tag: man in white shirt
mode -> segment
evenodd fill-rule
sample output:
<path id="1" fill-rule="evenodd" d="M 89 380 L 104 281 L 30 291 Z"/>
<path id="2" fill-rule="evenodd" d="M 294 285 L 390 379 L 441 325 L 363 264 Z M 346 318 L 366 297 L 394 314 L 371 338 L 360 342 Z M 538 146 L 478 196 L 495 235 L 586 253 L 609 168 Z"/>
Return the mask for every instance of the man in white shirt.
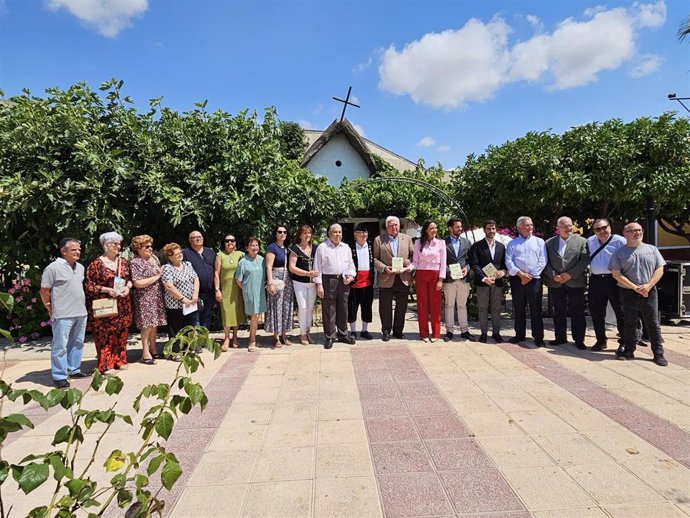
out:
<path id="1" fill-rule="evenodd" d="M 588 293 L 589 307 L 596 338 L 596 342 L 592 348 L 593 351 L 601 351 L 607 348 L 606 323 L 606 315 L 607 305 L 610 303 L 614 312 L 621 344 L 623 335 L 623 318 L 618 285 L 608 266 L 612 255 L 619 248 L 625 245 L 626 241 L 622 236 L 612 233 L 609 221 L 605 219 L 596 219 L 591 227 L 595 234 L 587 239 L 588 251 L 590 255 L 590 275 Z"/>
<path id="2" fill-rule="evenodd" d="M 331 349 L 335 340 L 352 345 L 356 344 L 354 339 L 349 333 L 347 328 L 348 306 L 348 298 L 351 282 L 355 279 L 356 271 L 352 257 L 350 247 L 342 242 L 342 227 L 338 224 L 332 224 L 328 230 L 328 240 L 318 246 L 315 257 L 314 268 L 318 273 L 314 280 L 317 286 L 317 296 L 323 300 L 322 308 L 325 339 L 324 349 Z"/>

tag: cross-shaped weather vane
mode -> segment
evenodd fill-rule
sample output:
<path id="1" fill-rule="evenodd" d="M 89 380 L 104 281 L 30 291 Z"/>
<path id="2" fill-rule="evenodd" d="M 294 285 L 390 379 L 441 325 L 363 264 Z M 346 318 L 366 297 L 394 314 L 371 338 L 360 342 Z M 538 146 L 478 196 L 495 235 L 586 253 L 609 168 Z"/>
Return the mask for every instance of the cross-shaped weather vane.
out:
<path id="1" fill-rule="evenodd" d="M 347 107 L 349 105 L 359 108 L 361 107 L 359 105 L 349 101 L 350 97 L 352 88 L 351 85 L 348 89 L 348 92 L 345 100 L 335 97 L 331 97 L 336 101 L 344 103 L 343 109 L 339 123 L 340 122 L 342 122 L 344 118 Z"/>

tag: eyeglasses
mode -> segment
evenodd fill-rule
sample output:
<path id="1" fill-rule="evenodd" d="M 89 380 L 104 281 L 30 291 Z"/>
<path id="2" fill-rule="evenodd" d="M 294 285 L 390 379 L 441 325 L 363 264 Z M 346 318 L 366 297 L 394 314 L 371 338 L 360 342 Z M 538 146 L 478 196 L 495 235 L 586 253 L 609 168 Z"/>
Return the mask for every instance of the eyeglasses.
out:
<path id="1" fill-rule="evenodd" d="M 106 244 L 111 245 L 115 247 L 121 247 L 121 243 L 119 242 L 111 242 Z"/>
<path id="2" fill-rule="evenodd" d="M 233 238 L 229 238 L 224 240 L 225 243 L 232 243 L 236 242 L 236 239 Z"/>
<path id="3" fill-rule="evenodd" d="M 604 226 L 597 227 L 593 229 L 595 233 L 596 232 L 600 232 L 606 230 L 608 227 L 608 225 L 604 225 Z"/>
<path id="4" fill-rule="evenodd" d="M 277 229 L 276 234 L 287 234 L 287 231 L 285 230 L 278 230 Z"/>
<path id="5" fill-rule="evenodd" d="M 627 229 L 629 230 L 625 230 L 624 233 L 643 233 L 643 229 Z"/>
<path id="6" fill-rule="evenodd" d="M 194 240 L 198 240 L 203 239 L 203 236 L 192 236 L 191 239 Z"/>
<path id="7" fill-rule="evenodd" d="M 142 248 L 147 249 L 153 249 L 153 246 L 150 244 L 145 244 L 147 245 L 143 245 Z"/>

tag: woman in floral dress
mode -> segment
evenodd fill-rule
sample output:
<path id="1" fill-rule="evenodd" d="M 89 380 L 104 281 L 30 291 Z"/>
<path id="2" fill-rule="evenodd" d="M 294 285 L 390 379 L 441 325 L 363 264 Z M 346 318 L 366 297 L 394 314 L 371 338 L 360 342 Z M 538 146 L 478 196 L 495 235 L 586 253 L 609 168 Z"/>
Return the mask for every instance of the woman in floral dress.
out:
<path id="1" fill-rule="evenodd" d="M 283 225 L 277 225 L 274 230 L 272 240 L 267 249 L 265 262 L 266 266 L 267 292 L 268 292 L 265 331 L 273 333 L 274 341 L 274 348 L 279 348 L 283 345 L 291 345 L 288 335 L 292 330 L 294 322 L 293 308 L 294 290 L 288 271 L 288 242 L 287 227 Z M 282 281 L 283 286 L 279 289 L 274 284 L 275 280 Z"/>
<path id="2" fill-rule="evenodd" d="M 142 349 L 142 363 L 153 366 L 156 362 L 154 358 L 158 357 L 156 342 L 158 326 L 167 326 L 163 296 L 164 292 L 162 283 L 160 282 L 162 270 L 159 259 L 153 253 L 153 238 L 148 235 L 141 235 L 133 238 L 131 244 L 131 249 L 139 255 L 130 262 L 132 281 L 135 289 L 133 293 L 135 322 L 141 333 Z"/>
<path id="3" fill-rule="evenodd" d="M 128 331 L 132 321 L 132 313 L 130 291 L 132 287 L 129 262 L 125 258 L 120 256 L 122 236 L 114 231 L 100 235 L 100 241 L 104 251 L 102 255 L 91 262 L 86 273 L 85 288 L 88 300 L 87 306 L 89 315 L 89 320 L 92 331 L 97 353 L 97 368 L 102 374 L 108 373 L 114 369 L 127 370 L 127 358 L 126 351 Z M 109 317 L 94 318 L 92 305 L 94 300 L 102 299 L 109 297 L 117 298 L 117 314 Z"/>

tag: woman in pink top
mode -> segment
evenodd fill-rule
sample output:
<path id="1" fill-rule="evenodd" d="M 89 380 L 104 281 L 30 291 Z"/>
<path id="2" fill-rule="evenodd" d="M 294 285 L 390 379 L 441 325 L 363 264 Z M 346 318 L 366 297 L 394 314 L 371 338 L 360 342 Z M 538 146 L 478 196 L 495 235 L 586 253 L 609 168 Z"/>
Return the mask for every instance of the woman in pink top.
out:
<path id="1" fill-rule="evenodd" d="M 446 274 L 446 245 L 444 241 L 437 238 L 437 226 L 434 222 L 426 221 L 421 230 L 421 236 L 414 245 L 413 264 L 416 274 L 417 309 L 420 337 L 425 342 L 432 342 L 440 338 L 441 316 L 442 284 Z M 431 340 L 429 336 L 429 315 L 431 322 Z"/>

